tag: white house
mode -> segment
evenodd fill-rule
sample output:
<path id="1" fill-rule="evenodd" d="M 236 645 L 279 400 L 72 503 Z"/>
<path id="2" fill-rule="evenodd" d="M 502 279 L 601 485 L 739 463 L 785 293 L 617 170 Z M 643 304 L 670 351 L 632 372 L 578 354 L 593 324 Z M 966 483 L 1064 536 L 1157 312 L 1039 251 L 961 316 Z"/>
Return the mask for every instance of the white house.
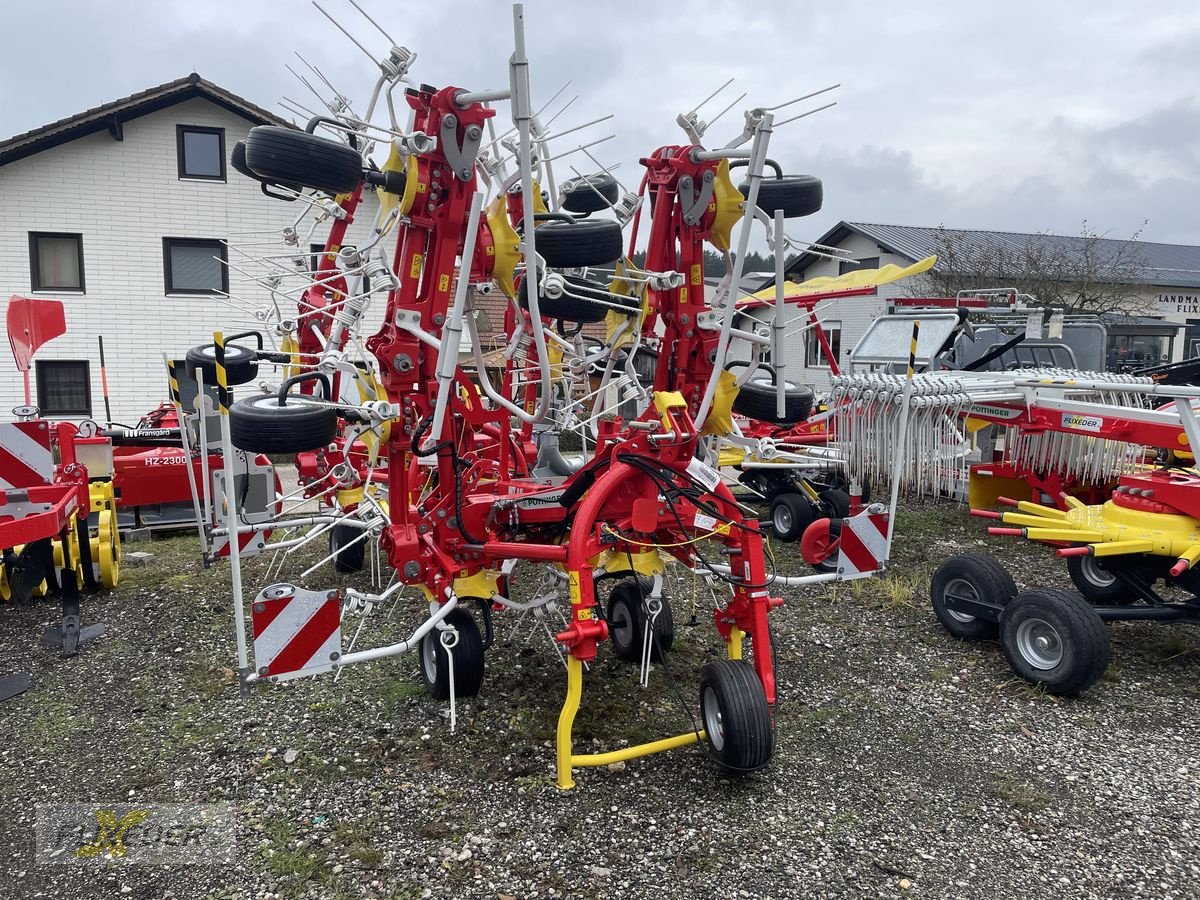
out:
<path id="1" fill-rule="evenodd" d="M 1143 314 L 1134 316 L 1110 316 L 1106 321 L 1110 351 L 1144 362 L 1179 359 L 1200 355 L 1200 246 L 1137 242 L 1136 277 L 1127 287 L 1132 308 Z M 803 253 L 788 263 L 788 279 L 798 282 L 822 276 L 839 275 L 856 268 L 875 268 L 891 264 L 906 266 L 932 255 L 942 254 L 945 240 L 965 248 L 1006 246 L 1016 249 L 1043 242 L 1053 243 L 1056 250 L 1068 254 L 1084 241 L 1080 237 L 871 224 L 842 221 L 819 238 L 817 243 L 845 251 L 845 259 L 833 259 L 814 253 Z M 819 316 L 840 365 L 848 364 L 850 351 L 873 320 L 886 312 L 888 298 L 921 296 L 928 282 L 919 277 L 882 286 L 875 295 L 832 300 L 818 307 Z M 808 383 L 820 392 L 829 387 L 829 367 L 818 343 L 795 315 L 787 325 L 787 379 Z M 1128 243 L 1103 239 L 1093 243 L 1099 252 Z M 759 320 L 770 319 L 770 309 L 755 315 Z M 1176 334 L 1185 329 L 1181 340 Z"/>
<path id="2" fill-rule="evenodd" d="M 255 125 L 289 123 L 194 73 L 0 142 L 0 191 L 10 212 L 0 223 L 0 242 L 10 250 L 0 258 L 0 306 L 12 295 L 60 299 L 65 303 L 67 333 L 44 346 L 35 357 L 35 402 L 49 418 L 104 418 L 97 337 L 103 337 L 114 421 L 131 423 L 168 396 L 163 354 L 179 357 L 191 346 L 210 341 L 213 330 L 242 331 L 260 325 L 226 304 L 220 291 L 265 304 L 268 295 L 250 279 L 222 265 L 215 257 L 240 261 L 221 241 L 259 254 L 300 212 L 296 205 L 264 196 L 258 183 L 235 172 L 227 163 L 233 147 Z M 22 382 L 9 355 L 0 360 L 0 411 L 23 404 Z M 367 195 L 349 235 L 353 238 L 367 233 L 377 209 L 373 193 Z M 324 242 L 328 225 L 312 236 L 312 242 Z"/>

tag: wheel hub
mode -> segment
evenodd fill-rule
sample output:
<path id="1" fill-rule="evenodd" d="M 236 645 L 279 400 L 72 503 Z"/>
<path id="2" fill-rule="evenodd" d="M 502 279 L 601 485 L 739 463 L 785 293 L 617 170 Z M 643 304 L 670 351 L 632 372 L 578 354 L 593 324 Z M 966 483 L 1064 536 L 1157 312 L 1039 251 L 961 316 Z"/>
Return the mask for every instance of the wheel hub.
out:
<path id="1" fill-rule="evenodd" d="M 706 734 L 714 750 L 720 752 L 724 745 L 724 735 L 723 722 L 715 691 L 710 687 L 706 687 L 704 694 L 703 713 Z"/>
<path id="2" fill-rule="evenodd" d="M 961 578 L 956 578 L 949 581 L 944 590 L 944 595 L 948 600 L 962 602 L 979 602 L 978 592 L 971 583 Z M 948 604 L 945 611 L 955 620 L 964 624 L 975 621 L 975 616 L 955 609 Z"/>
<path id="3" fill-rule="evenodd" d="M 1022 656 L 1031 666 L 1043 670 L 1052 670 L 1063 661 L 1064 650 L 1061 638 L 1055 627 L 1045 619 L 1031 618 L 1020 623 L 1016 635 L 1017 647 Z"/>

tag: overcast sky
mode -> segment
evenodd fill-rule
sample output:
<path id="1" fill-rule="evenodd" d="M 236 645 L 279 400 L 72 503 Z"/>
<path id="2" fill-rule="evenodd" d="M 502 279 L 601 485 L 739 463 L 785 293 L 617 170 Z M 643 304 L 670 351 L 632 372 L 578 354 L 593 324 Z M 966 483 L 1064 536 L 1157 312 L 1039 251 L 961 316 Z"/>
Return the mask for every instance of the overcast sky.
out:
<path id="1" fill-rule="evenodd" d="M 580 99 L 556 124 L 569 125 L 610 111 L 616 118 L 590 134 L 617 133 L 598 153 L 627 182 L 639 177 L 637 158 L 661 144 L 685 141 L 673 119 L 731 76 L 737 80 L 717 101 L 748 91 L 748 97 L 709 131 L 710 144 L 724 143 L 741 128 L 738 108 L 773 104 L 836 82 L 838 106 L 780 129 L 770 151 L 789 171 L 824 178 L 826 210 L 789 230 L 812 239 L 839 220 L 1078 234 L 1082 220 L 1111 237 L 1127 237 L 1142 226 L 1145 241 L 1200 242 L 1200 2 L 925 2 L 896 3 L 718 2 L 695 0 L 686 4 L 529 0 L 526 5 L 534 95 L 547 100 L 568 77 Z M 281 95 L 312 102 L 284 68 L 298 49 L 361 107 L 374 79 L 371 63 L 306 0 L 42 0 L 34 4 L 6 1 L 0 40 L 0 132 L 10 136 L 193 71 L 275 112 Z M 456 0 L 431 2 L 360 0 L 397 41 L 420 53 L 413 75 L 422 82 L 479 88 L 506 85 L 512 17 L 509 3 Z M 387 43 L 344 0 L 320 1 L 370 47 L 382 53 Z"/>

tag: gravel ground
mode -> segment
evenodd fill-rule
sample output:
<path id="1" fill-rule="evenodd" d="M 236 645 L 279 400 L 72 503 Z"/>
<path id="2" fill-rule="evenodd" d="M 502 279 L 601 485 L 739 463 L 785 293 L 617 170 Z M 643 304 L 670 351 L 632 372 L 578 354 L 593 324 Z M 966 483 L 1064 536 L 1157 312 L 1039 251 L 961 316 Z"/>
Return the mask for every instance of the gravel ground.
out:
<path id="1" fill-rule="evenodd" d="M 120 591 L 85 603 L 85 618 L 107 622 L 109 633 L 72 660 L 35 647 L 36 635 L 55 613 L 46 602 L 0 610 L 2 670 L 30 669 L 36 682 L 27 694 L 0 707 L 0 801 L 9 812 L 0 823 L 0 897 L 254 898 L 583 897 L 1200 897 L 1200 863 L 1192 823 L 1200 823 L 1196 633 L 1183 627 L 1142 624 L 1113 626 L 1113 664 L 1102 682 L 1078 700 L 1058 700 L 1014 680 L 995 644 L 957 644 L 934 621 L 928 602 L 929 573 L 946 555 L 984 547 L 983 528 L 956 505 L 914 505 L 900 516 L 894 574 L 879 581 L 783 591 L 788 603 L 774 614 L 781 685 L 776 754 L 769 769 L 743 779 L 724 777 L 696 747 L 580 774 L 574 792 L 552 786 L 553 730 L 566 679 L 544 636 L 501 616 L 482 696 L 461 706 L 458 733 L 452 736 L 439 705 L 425 696 L 411 655 L 349 670 L 336 682 L 330 676 L 256 690 L 241 700 L 234 679 L 227 568 L 201 570 L 191 536 L 154 541 L 149 566 L 126 569 Z M 33 857 L 34 803 L 47 802 L 231 802 L 236 810 L 236 862 L 226 867 L 36 866 Z M 688 627 L 691 579 L 675 584 L 676 648 L 669 659 L 679 690 L 658 669 L 649 689 L 605 647 L 587 677 L 576 741 L 602 749 L 689 729 L 699 668 L 721 650 L 702 607 L 699 626 Z M 988 540 L 1022 586 L 1069 584 L 1065 571 L 1041 548 Z M 400 636 L 416 619 L 402 606 L 377 633 Z M 781 571 L 803 568 L 791 548 L 777 547 Z M 248 570 L 247 584 L 261 584 L 262 561 Z"/>

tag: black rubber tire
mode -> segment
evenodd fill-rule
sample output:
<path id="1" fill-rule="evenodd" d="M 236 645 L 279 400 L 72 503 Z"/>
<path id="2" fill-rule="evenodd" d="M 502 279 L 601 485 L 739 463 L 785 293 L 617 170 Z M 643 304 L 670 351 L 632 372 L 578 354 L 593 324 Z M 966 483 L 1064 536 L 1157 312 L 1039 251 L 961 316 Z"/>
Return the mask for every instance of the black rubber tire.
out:
<path id="1" fill-rule="evenodd" d="M 333 194 L 347 193 L 354 190 L 362 180 L 363 161 L 358 151 L 336 140 L 282 126 L 258 126 L 250 130 L 245 141 L 245 161 L 250 171 L 262 181 L 302 186 Z"/>
<path id="2" fill-rule="evenodd" d="M 1074 556 L 1067 559 L 1067 570 L 1072 581 L 1081 594 L 1091 602 L 1102 605 L 1123 605 L 1135 602 L 1137 598 L 1133 591 L 1111 571 L 1114 566 L 1121 566 L 1136 577 L 1140 577 L 1152 582 L 1155 574 L 1153 567 L 1140 561 L 1132 561 L 1124 557 L 1080 557 Z"/>
<path id="3" fill-rule="evenodd" d="M 243 399 L 232 404 L 229 412 L 232 441 L 235 447 L 246 451 L 271 454 L 289 454 L 313 450 L 330 444 L 336 435 L 337 413 L 333 407 L 317 405 L 290 394 L 285 405 L 280 406 L 277 395 L 272 394 Z"/>
<path id="4" fill-rule="evenodd" d="M 250 382 L 257 376 L 258 366 L 256 350 L 234 343 L 227 343 L 225 347 L 225 367 L 227 383 L 230 387 Z M 215 344 L 204 344 L 192 348 L 185 354 L 185 368 L 189 377 L 195 380 L 197 370 L 202 371 L 205 388 L 217 385 Z"/>
<path id="5" fill-rule="evenodd" d="M 806 420 L 812 411 L 814 400 L 814 393 L 810 387 L 785 382 L 785 416 L 778 417 L 775 392 L 776 374 L 768 367 L 760 365 L 748 381 L 741 385 L 732 405 L 734 411 L 755 420 L 777 424 L 795 424 Z"/>
<path id="6" fill-rule="evenodd" d="M 826 507 L 831 518 L 845 518 L 849 516 L 851 502 L 850 495 L 845 491 L 834 487 L 820 492 L 820 498 Z"/>
<path id="7" fill-rule="evenodd" d="M 615 652 L 623 659 L 641 663 L 644 630 L 647 617 L 643 597 L 648 596 L 653 584 L 648 578 L 620 580 L 611 590 L 606 614 L 610 636 Z M 655 619 L 654 634 L 650 654 L 652 661 L 660 661 L 673 645 L 675 630 L 673 615 L 670 604 L 664 596 L 659 614 Z"/>
<path id="8" fill-rule="evenodd" d="M 333 556 L 333 567 L 336 572 L 345 574 L 361 571 L 364 565 L 367 539 L 354 541 L 362 534 L 362 530 L 340 523 L 334 525 L 330 532 L 330 549 Z"/>
<path id="9" fill-rule="evenodd" d="M 257 181 L 261 179 L 251 170 L 246 162 L 246 154 L 245 141 L 236 141 L 230 155 L 230 166 L 236 171 L 244 176 Z"/>
<path id="10" fill-rule="evenodd" d="M 473 616 L 464 609 L 455 609 L 447 615 L 444 621 L 456 629 L 459 637 L 458 643 L 451 649 L 455 667 L 455 692 L 457 696 L 474 696 L 479 693 L 484 673 L 484 655 L 483 642 L 478 625 Z M 449 659 L 440 642 L 440 631 L 435 628 L 422 639 L 419 651 L 419 666 L 422 680 L 430 696 L 438 700 L 446 700 L 450 698 Z"/>
<path id="11" fill-rule="evenodd" d="M 702 671 L 699 690 L 701 718 L 712 754 L 723 769 L 735 774 L 742 774 L 761 769 L 769 763 L 773 752 L 773 729 L 770 709 L 763 688 L 751 663 L 741 660 L 719 660 L 707 664 Z"/>
<path id="12" fill-rule="evenodd" d="M 951 600 L 958 591 L 973 593 L 976 600 L 1004 607 L 1019 593 L 1011 574 L 998 560 L 985 554 L 960 554 L 947 559 L 935 570 L 930 587 L 931 601 L 935 615 L 943 627 L 953 636 L 961 640 L 972 641 L 995 639 L 999 633 L 999 622 L 982 619 L 952 610 L 947 602 L 949 588 Z"/>
<path id="13" fill-rule="evenodd" d="M 773 532 L 778 539 L 787 542 L 793 542 L 799 539 L 807 527 L 818 517 L 809 498 L 795 491 L 778 494 L 770 503 L 770 519 Z"/>
<path id="14" fill-rule="evenodd" d="M 557 297 L 539 296 L 539 312 L 545 317 L 580 323 L 597 323 L 603 321 L 612 307 L 603 304 L 612 303 L 622 305 L 631 311 L 635 311 L 639 302 L 636 298 L 624 298 L 629 303 L 622 303 L 621 299 L 608 293 L 605 286 L 595 281 L 575 276 L 564 276 L 570 291 L 587 296 L 594 296 L 599 302 L 563 294 Z M 528 298 L 522 280 L 519 284 L 518 300 L 522 309 L 528 309 Z"/>
<path id="15" fill-rule="evenodd" d="M 621 194 L 616 178 L 606 172 L 574 178 L 562 184 L 560 191 L 560 207 L 568 213 L 585 214 L 606 210 L 615 205 Z"/>
<path id="16" fill-rule="evenodd" d="M 1111 649 L 1107 629 L 1095 610 L 1079 595 L 1066 590 L 1049 588 L 1022 592 L 1010 602 L 1001 618 L 1001 647 L 1010 665 L 1019 676 L 1055 695 L 1073 696 L 1089 688 L 1102 676 L 1110 661 Z M 1053 633 L 1052 643 L 1049 648 L 1029 648 L 1038 629 L 1044 638 Z M 1056 649 L 1059 661 L 1047 666 Z M 1031 656 L 1038 652 L 1046 654 L 1040 662 Z"/>
<path id="17" fill-rule="evenodd" d="M 254 171 L 250 169 L 246 161 L 246 149 L 244 141 L 237 141 L 234 146 L 230 156 L 230 166 L 244 176 L 260 183 L 270 183 L 259 177 Z M 298 185 L 287 183 L 276 183 L 281 187 L 289 189 L 298 193 L 303 189 Z"/>
<path id="18" fill-rule="evenodd" d="M 588 219 L 571 222 L 559 221 L 548 221 L 537 225 L 535 236 L 535 250 L 551 268 L 578 268 L 611 264 L 623 256 L 623 239 L 621 227 L 616 221 L 609 219 Z"/>
<path id="19" fill-rule="evenodd" d="M 796 218 L 811 215 L 821 210 L 823 203 L 823 185 L 818 177 L 807 175 L 794 175 L 781 178 L 765 178 L 761 181 L 756 205 L 770 216 L 774 216 L 775 210 L 782 210 L 785 218 Z M 747 198 L 749 191 L 749 181 L 741 183 L 739 189 L 743 196 Z"/>

